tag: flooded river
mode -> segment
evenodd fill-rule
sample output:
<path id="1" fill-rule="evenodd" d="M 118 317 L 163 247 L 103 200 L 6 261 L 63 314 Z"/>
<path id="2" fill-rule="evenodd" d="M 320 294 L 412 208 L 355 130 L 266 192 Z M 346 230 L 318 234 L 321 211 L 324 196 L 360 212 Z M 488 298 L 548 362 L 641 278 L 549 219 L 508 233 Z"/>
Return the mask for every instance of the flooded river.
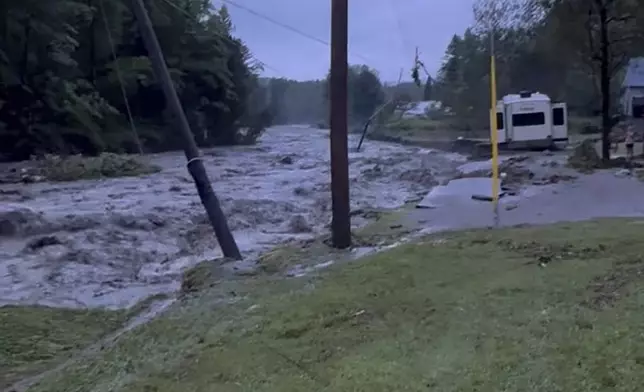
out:
<path id="1" fill-rule="evenodd" d="M 71 307 L 127 307 L 150 295 L 177 291 L 181 272 L 200 261 L 220 257 L 220 251 L 185 165 L 185 157 L 178 152 L 149 157 L 164 170 L 159 173 L 145 177 L 62 183 L 0 185 L 0 216 L 12 223 L 12 235 L 0 236 L 0 305 L 23 303 Z M 301 127 L 278 127 L 268 130 L 256 146 L 204 150 L 204 162 L 242 252 L 251 259 L 262 251 L 293 239 L 313 237 L 328 230 L 330 219 L 330 180 L 328 131 Z M 350 152 L 351 196 L 354 211 L 397 207 L 427 192 L 441 180 L 452 176 L 465 158 L 455 154 L 369 141 L 360 152 Z M 356 213 L 354 224 L 363 224 L 367 221 Z M 355 147 L 358 139 L 351 136 L 350 146 Z"/>

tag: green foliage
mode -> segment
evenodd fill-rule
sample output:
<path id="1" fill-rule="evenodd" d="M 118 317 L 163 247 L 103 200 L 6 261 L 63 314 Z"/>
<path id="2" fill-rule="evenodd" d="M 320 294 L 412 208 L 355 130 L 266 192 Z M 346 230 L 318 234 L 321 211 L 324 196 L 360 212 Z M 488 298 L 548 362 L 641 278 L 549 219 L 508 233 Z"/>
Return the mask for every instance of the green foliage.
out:
<path id="1" fill-rule="evenodd" d="M 327 123 L 328 110 L 325 93 L 326 89 L 326 82 L 321 80 L 301 81 L 292 80 L 281 78 L 267 78 L 260 81 L 266 88 L 270 111 L 274 124 L 308 124 Z"/>
<path id="2" fill-rule="evenodd" d="M 388 123 L 386 126 L 388 129 L 407 132 L 410 131 L 429 131 L 444 130 L 444 126 L 443 123 L 423 118 L 404 118 L 399 120 Z"/>
<path id="3" fill-rule="evenodd" d="M 427 75 L 427 79 L 424 86 L 423 93 L 423 99 L 424 101 L 428 101 L 433 100 L 434 95 L 433 92 L 433 86 L 434 82 L 432 77 Z"/>
<path id="4" fill-rule="evenodd" d="M 329 76 L 324 80 L 298 81 L 279 78 L 264 79 L 260 81 L 268 92 L 268 100 L 271 113 L 275 124 L 301 124 L 305 123 L 319 125 L 323 128 L 328 127 L 329 104 L 329 92 L 328 88 Z M 354 65 L 349 68 L 348 84 L 349 104 L 349 116 L 352 123 L 363 123 L 375 112 L 377 108 L 385 102 L 386 91 L 376 72 L 365 65 Z"/>
<path id="5" fill-rule="evenodd" d="M 349 67 L 348 80 L 348 92 L 349 118 L 351 123 L 363 123 L 372 116 L 377 109 L 385 102 L 385 94 L 383 86 L 376 71 L 365 65 L 354 65 Z M 328 103 L 329 97 L 329 93 L 328 89 L 330 78 L 330 71 L 326 81 L 325 97 Z"/>
<path id="6" fill-rule="evenodd" d="M 105 151 L 128 152 L 138 151 L 137 139 L 127 124 L 126 101 L 131 108 L 135 123 L 144 124 L 149 128 L 138 137 L 147 151 L 174 149 L 179 142 L 177 133 L 168 128 L 164 116 L 166 105 L 162 92 L 156 81 L 134 17 L 126 0 L 62 0 L 58 1 L 6 0 L 0 7 L 0 157 L 7 159 L 25 159 L 34 154 L 98 154 Z M 266 102 L 254 98 L 262 93 L 257 74 L 260 69 L 244 44 L 232 35 L 233 26 L 226 8 L 216 9 L 203 0 L 155 1 L 147 2 L 153 23 L 176 86 L 200 147 L 249 141 L 258 137 L 269 119 Z"/>
<path id="7" fill-rule="evenodd" d="M 5 390 L 13 383 L 27 376 L 41 372 L 61 361 L 122 325 L 126 320 L 127 313 L 123 311 L 58 309 L 37 306 L 29 307 L 8 306 L 0 308 L 0 389 Z"/>
<path id="8" fill-rule="evenodd" d="M 618 110 L 620 71 L 631 56 L 644 55 L 644 9 L 633 0 L 596 1 L 574 0 L 523 0 L 510 2 L 498 0 L 477 0 L 474 7 L 475 25 L 460 35 L 454 36 L 447 48 L 444 60 L 433 86 L 434 99 L 441 101 L 459 117 L 474 119 L 482 129 L 487 127 L 490 102 L 490 55 L 493 41 L 496 65 L 497 89 L 498 96 L 525 90 L 538 91 L 547 94 L 553 99 L 567 102 L 570 111 L 581 116 L 596 116 L 602 113 L 608 118 Z M 601 35 L 602 23 L 608 30 L 608 53 L 605 57 L 601 51 Z M 605 11 L 608 17 L 603 23 L 599 14 Z M 606 67 L 606 73 L 602 77 L 602 67 Z M 609 104 L 601 104 L 604 96 Z"/>
<path id="9" fill-rule="evenodd" d="M 38 162 L 44 177 L 51 181 L 73 181 L 83 179 L 94 179 L 144 175 L 158 172 L 160 168 L 143 161 L 142 159 L 136 156 L 126 156 L 109 153 L 103 153 L 95 157 L 85 157 L 78 155 L 74 155 L 63 157 L 51 155 L 47 155 Z"/>
<path id="10" fill-rule="evenodd" d="M 376 72 L 368 67 L 363 65 L 361 66 L 355 66 L 350 68 L 349 81 L 349 94 L 350 116 L 361 122 L 372 116 L 379 106 L 383 104 L 385 100 L 382 84 Z"/>

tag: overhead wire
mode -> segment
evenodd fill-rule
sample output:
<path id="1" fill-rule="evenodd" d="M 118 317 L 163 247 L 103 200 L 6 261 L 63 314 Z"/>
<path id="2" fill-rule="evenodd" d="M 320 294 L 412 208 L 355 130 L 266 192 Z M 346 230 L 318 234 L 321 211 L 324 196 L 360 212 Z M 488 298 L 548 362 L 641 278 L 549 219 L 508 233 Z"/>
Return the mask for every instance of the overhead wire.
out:
<path id="1" fill-rule="evenodd" d="M 109 23 L 104 5 L 104 0 L 99 0 L 99 6 L 103 21 L 106 30 L 108 42 L 110 47 L 114 65 L 114 69 L 117 77 L 124 102 L 128 119 L 132 133 L 140 155 L 144 153 L 143 148 L 136 126 L 125 87 L 124 81 L 118 61 L 118 58 L 116 52 L 114 40 L 110 30 Z"/>
<path id="2" fill-rule="evenodd" d="M 414 47 L 404 33 L 403 25 L 398 10 L 395 6 L 392 0 L 388 0 L 388 3 L 396 23 L 398 32 L 401 42 L 403 45 L 403 51 L 407 50 L 411 51 Z"/>
<path id="3" fill-rule="evenodd" d="M 161 0 L 166 4 L 177 11 L 178 11 L 191 20 L 195 23 L 199 23 L 198 19 L 184 9 L 179 6 L 171 0 Z M 266 68 L 284 76 L 284 73 L 275 67 L 270 65 L 263 61 L 258 59 L 254 59 L 262 68 Z M 226 40 L 230 43 L 236 43 L 234 39 L 222 33 L 218 33 L 213 31 L 209 31 L 210 36 L 220 38 Z M 200 36 L 199 34 L 193 33 L 194 36 Z"/>
<path id="4" fill-rule="evenodd" d="M 406 58 L 406 52 L 409 51 L 410 55 L 414 53 L 414 62 L 412 70 L 419 68 L 423 70 L 427 77 L 431 77 L 424 64 L 419 58 L 420 55 L 418 45 L 413 44 L 404 32 L 404 28 L 400 14 L 393 0 L 389 0 L 388 3 L 397 26 L 398 34 L 403 48 L 403 52 Z"/>
<path id="5" fill-rule="evenodd" d="M 262 19 L 292 32 L 301 36 L 309 39 L 329 47 L 331 46 L 330 42 L 314 36 L 289 25 L 279 21 L 266 15 L 252 9 L 235 1 L 231 0 L 220 0 L 224 3 L 243 10 L 253 15 Z M 349 54 L 365 61 L 371 61 L 370 59 L 360 54 L 350 51 L 349 50 Z"/>

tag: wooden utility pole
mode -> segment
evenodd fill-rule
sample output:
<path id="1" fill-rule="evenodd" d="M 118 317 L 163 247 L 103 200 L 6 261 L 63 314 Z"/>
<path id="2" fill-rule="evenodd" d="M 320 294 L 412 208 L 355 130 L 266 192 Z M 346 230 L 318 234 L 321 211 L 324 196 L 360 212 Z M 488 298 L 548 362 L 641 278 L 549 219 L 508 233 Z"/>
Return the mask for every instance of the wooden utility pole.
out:
<path id="1" fill-rule="evenodd" d="M 331 64 L 330 87 L 330 133 L 331 169 L 332 211 L 332 242 L 334 247 L 341 249 L 351 247 L 350 197 L 349 184 L 348 139 L 348 0 L 332 0 L 331 17 Z"/>
<path id="2" fill-rule="evenodd" d="M 134 13 L 139 25 L 140 31 L 154 70 L 155 74 L 162 86 L 166 101 L 172 114 L 176 129 L 181 133 L 184 139 L 184 152 L 188 161 L 187 168 L 193 179 L 202 203 L 205 209 L 225 257 L 240 260 L 242 257 L 222 211 L 217 197 L 212 188 L 211 183 L 204 166 L 192 132 L 175 89 L 156 35 L 147 11 L 142 0 L 132 0 Z"/>

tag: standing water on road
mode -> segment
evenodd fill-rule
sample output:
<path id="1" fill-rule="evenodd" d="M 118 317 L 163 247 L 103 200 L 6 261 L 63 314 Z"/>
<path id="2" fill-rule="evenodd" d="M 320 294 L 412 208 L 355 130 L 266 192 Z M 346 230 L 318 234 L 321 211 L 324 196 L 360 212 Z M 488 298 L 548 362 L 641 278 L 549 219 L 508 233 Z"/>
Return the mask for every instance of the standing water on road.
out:
<path id="1" fill-rule="evenodd" d="M 178 289 L 181 272 L 200 261 L 220 257 L 220 251 L 185 165 L 185 158 L 179 153 L 152 155 L 151 160 L 163 169 L 160 173 L 144 177 L 57 183 L 0 185 L 0 304 L 36 304 L 71 307 L 127 307 L 150 295 L 173 292 Z M 330 179 L 328 131 L 302 127 L 277 127 L 269 129 L 257 145 L 205 150 L 203 160 L 241 250 L 247 257 L 292 239 L 313 237 L 325 231 L 330 221 Z M 350 152 L 351 199 L 353 211 L 397 207 L 427 191 L 438 182 L 454 174 L 464 158 L 458 155 L 378 142 L 368 142 L 361 152 Z M 350 136 L 350 146 L 356 146 L 357 138 Z M 366 222 L 357 216 L 355 222 Z"/>

